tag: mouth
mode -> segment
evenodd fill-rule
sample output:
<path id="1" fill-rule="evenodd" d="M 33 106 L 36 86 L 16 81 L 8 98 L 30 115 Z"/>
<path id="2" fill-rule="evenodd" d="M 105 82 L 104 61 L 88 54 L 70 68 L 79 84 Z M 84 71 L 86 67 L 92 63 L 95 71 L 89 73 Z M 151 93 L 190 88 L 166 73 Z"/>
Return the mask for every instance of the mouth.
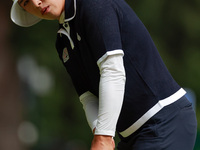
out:
<path id="1" fill-rule="evenodd" d="M 49 6 L 42 8 L 41 13 L 43 15 L 47 13 L 49 8 Z"/>

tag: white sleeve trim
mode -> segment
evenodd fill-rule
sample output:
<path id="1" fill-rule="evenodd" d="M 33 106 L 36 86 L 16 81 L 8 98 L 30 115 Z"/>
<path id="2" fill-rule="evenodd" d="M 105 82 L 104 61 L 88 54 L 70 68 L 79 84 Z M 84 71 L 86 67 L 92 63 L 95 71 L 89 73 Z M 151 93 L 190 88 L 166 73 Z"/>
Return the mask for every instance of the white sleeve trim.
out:
<path id="1" fill-rule="evenodd" d="M 106 52 L 100 59 L 99 57 L 99 60 L 97 62 L 98 67 L 99 65 L 103 60 L 109 56 L 117 54 L 121 54 L 124 55 L 124 54 L 123 50 L 119 49 L 114 50 Z"/>
<path id="2" fill-rule="evenodd" d="M 96 127 L 97 122 L 98 110 L 98 98 L 90 92 L 88 91 L 84 93 L 79 97 L 81 103 L 83 104 L 83 108 L 85 112 L 88 123 L 93 133 L 93 129 Z"/>
<path id="3" fill-rule="evenodd" d="M 125 80 L 125 72 L 123 62 L 123 55 L 118 55 L 118 54 L 122 54 L 123 51 L 119 50 L 118 53 L 115 53 L 115 55 L 110 55 L 108 56 L 99 63 L 99 67 L 101 76 L 100 78 L 99 93 L 99 109 L 97 123 L 95 133 L 95 135 L 104 135 L 115 136 L 115 133 L 117 121 L 120 113 L 123 101 L 124 94 Z"/>

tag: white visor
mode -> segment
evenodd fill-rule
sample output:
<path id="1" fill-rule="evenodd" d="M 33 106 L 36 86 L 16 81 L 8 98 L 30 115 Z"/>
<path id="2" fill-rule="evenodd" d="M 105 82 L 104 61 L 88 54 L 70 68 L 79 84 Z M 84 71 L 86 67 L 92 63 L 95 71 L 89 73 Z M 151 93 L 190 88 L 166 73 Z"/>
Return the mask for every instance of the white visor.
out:
<path id="1" fill-rule="evenodd" d="M 11 10 L 11 20 L 16 24 L 23 27 L 29 27 L 39 22 L 41 19 L 31 14 L 26 11 L 18 4 L 18 0 L 14 0 Z"/>

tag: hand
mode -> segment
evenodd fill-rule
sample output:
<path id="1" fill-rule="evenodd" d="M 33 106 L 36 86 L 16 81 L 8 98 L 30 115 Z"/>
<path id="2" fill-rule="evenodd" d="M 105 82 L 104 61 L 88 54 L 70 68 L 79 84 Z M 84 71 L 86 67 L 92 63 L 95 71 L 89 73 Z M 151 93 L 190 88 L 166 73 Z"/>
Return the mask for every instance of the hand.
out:
<path id="1" fill-rule="evenodd" d="M 111 136 L 99 135 L 94 135 L 94 137 L 92 142 L 91 149 L 89 150 L 114 150 L 115 148 L 115 144 L 114 140 Z"/>

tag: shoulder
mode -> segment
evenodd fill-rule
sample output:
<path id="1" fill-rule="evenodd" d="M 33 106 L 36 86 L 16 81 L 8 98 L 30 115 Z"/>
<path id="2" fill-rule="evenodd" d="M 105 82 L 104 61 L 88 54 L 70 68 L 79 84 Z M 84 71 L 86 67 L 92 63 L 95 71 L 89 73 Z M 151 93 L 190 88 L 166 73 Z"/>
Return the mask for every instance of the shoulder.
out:
<path id="1" fill-rule="evenodd" d="M 108 9 L 108 7 L 112 7 L 112 0 L 77 0 L 79 4 L 80 9 L 82 12 L 83 13 L 93 15 L 91 14 L 95 15 L 99 14 L 101 12 L 105 12 L 106 9 Z"/>
<path id="2" fill-rule="evenodd" d="M 81 16 L 81 20 L 82 18 L 84 22 L 87 22 L 87 24 L 91 23 L 95 23 L 99 24 L 99 23 L 101 24 L 103 20 L 104 20 L 113 16 L 114 15 L 116 15 L 117 11 L 115 10 L 117 10 L 115 2 L 112 0 L 76 0 L 80 2 L 78 6 L 79 12 Z"/>
<path id="3" fill-rule="evenodd" d="M 112 0 L 76 0 L 79 1 L 80 4 L 86 8 L 90 9 L 95 8 L 99 8 L 104 5 L 112 2 Z"/>

